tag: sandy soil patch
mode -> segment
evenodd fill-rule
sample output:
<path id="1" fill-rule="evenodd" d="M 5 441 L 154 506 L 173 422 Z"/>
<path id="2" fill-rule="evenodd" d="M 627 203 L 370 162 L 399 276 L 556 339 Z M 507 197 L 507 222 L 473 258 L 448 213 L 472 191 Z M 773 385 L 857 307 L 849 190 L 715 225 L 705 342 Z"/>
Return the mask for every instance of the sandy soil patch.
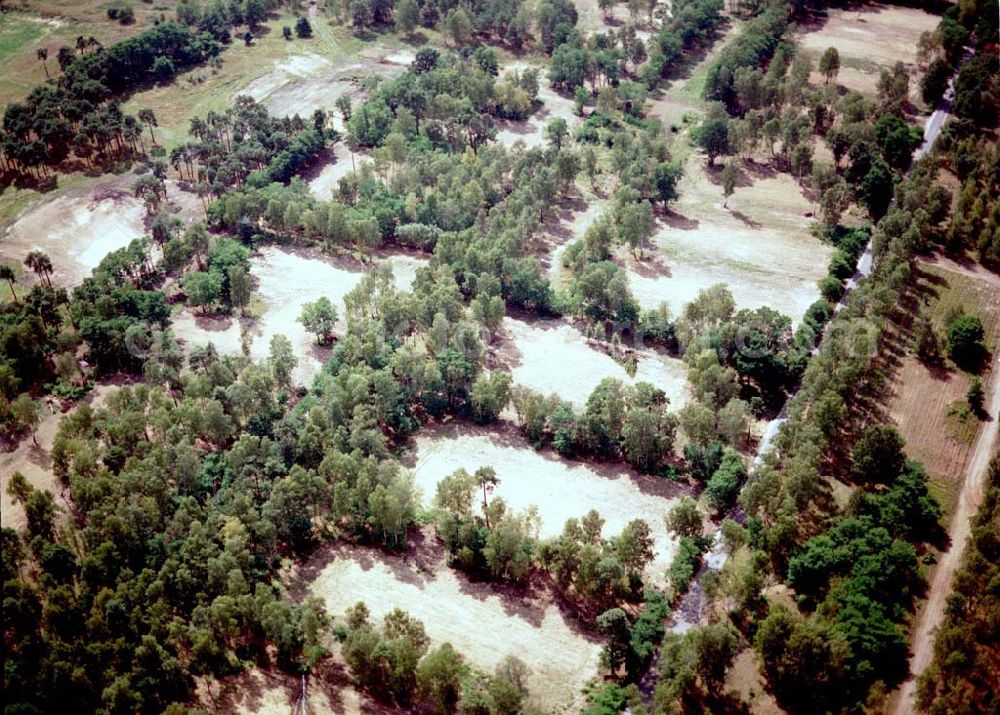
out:
<path id="1" fill-rule="evenodd" d="M 134 239 L 142 236 L 145 232 L 143 221 L 146 215 L 144 204 L 119 186 L 100 185 L 83 191 L 70 191 L 39 203 L 30 208 L 9 228 L 0 248 L 0 258 L 19 263 L 30 250 L 42 250 L 48 254 L 53 264 L 53 282 L 71 287 L 86 278 L 108 253 L 126 246 Z"/>
<path id="2" fill-rule="evenodd" d="M 476 667 L 491 672 L 507 655 L 515 655 L 529 665 L 533 671 L 528 681 L 532 701 L 550 712 L 577 712 L 582 704 L 581 688 L 598 672 L 600 644 L 597 639 L 585 635 L 552 604 L 505 594 L 487 584 L 472 583 L 463 575 L 447 567 L 440 552 L 418 560 L 365 548 L 338 547 L 328 562 L 316 566 L 321 569 L 310 587 L 311 592 L 323 598 L 330 613 L 339 615 L 359 601 L 365 601 L 374 619 L 379 619 L 398 607 L 422 621 L 433 646 L 448 641 Z"/>
<path id="3" fill-rule="evenodd" d="M 251 258 L 251 274 L 256 280 L 258 297 L 264 308 L 259 319 L 250 323 L 252 340 L 251 357 L 255 360 L 267 359 L 271 339 L 280 333 L 289 339 L 300 361 L 293 376 L 297 383 L 308 386 L 318 373 L 328 353 L 327 349 L 317 346 L 315 339 L 297 320 L 304 304 L 325 296 L 335 304 L 342 319 L 344 312 L 344 296 L 359 283 L 367 268 L 355 261 L 345 259 L 337 261 L 315 254 L 267 245 Z M 221 354 L 241 352 L 241 323 L 236 319 L 204 317 L 186 308 L 173 318 L 172 329 L 177 338 L 190 345 L 205 345 L 212 341 Z M 397 287 L 401 290 L 409 290 L 417 269 L 427 261 L 422 257 L 406 254 L 385 256 L 381 260 L 392 265 Z"/>
<path id="4" fill-rule="evenodd" d="M 337 142 L 328 152 L 333 160 L 322 166 L 313 178 L 308 181 L 309 188 L 314 197 L 323 201 L 329 201 L 338 187 L 340 179 L 354 171 L 360 169 L 363 164 L 371 163 L 371 159 L 360 153 L 355 154 L 352 161 L 351 152 L 343 142 Z"/>
<path id="5" fill-rule="evenodd" d="M 898 61 L 903 61 L 913 73 L 916 69 L 917 42 L 922 31 L 934 31 L 940 18 L 919 8 L 874 4 L 848 9 L 829 8 L 827 20 L 820 26 L 797 36 L 798 44 L 808 54 L 815 64 L 828 47 L 836 47 L 840 57 L 841 67 L 837 80 L 838 84 L 869 95 L 875 95 L 880 70 L 891 67 Z M 919 98 L 919 77 L 911 77 L 911 94 L 915 101 Z M 816 84 L 822 84 L 826 79 L 816 72 L 811 79 Z"/>
<path id="6" fill-rule="evenodd" d="M 547 140 L 545 136 L 545 127 L 553 118 L 560 117 L 566 120 L 571 136 L 583 120 L 575 114 L 573 100 L 558 93 L 550 86 L 543 67 L 525 62 L 515 62 L 504 66 L 507 71 L 522 71 L 530 68 L 539 70 L 539 86 L 538 99 L 542 106 L 525 121 L 498 120 L 496 142 L 511 148 L 517 141 L 523 141 L 528 149 L 544 145 Z"/>
<path id="7" fill-rule="evenodd" d="M 635 351 L 639 363 L 635 376 L 630 377 L 623 366 L 598 347 L 591 346 L 579 330 L 565 322 L 556 320 L 527 322 L 507 317 L 503 321 L 503 341 L 498 349 L 498 354 L 502 362 L 509 366 L 515 382 L 545 394 L 555 393 L 578 407 L 583 407 L 594 388 L 605 378 L 612 377 L 630 385 L 640 381 L 648 382 L 665 391 L 674 409 L 679 409 L 686 402 L 687 372 L 683 362 L 648 348 Z"/>
<path id="8" fill-rule="evenodd" d="M 730 286 L 738 308 L 773 307 L 798 322 L 808 306 L 820 297 L 816 282 L 825 275 L 832 248 L 809 234 L 811 205 L 792 178 L 782 173 L 755 179 L 752 185 L 737 188 L 724 210 L 722 189 L 709 179 L 702 157 L 691 155 L 679 186 L 680 198 L 653 239 L 655 252 L 647 251 L 643 260 L 635 260 L 630 254 L 622 256 L 633 292 L 643 307 L 652 308 L 665 301 L 676 314 L 703 289 L 720 282 Z"/>
<path id="9" fill-rule="evenodd" d="M 401 64 L 390 62 L 367 62 L 338 67 L 328 60 L 313 53 L 300 54 L 275 64 L 269 73 L 255 79 L 245 86 L 238 94 L 247 94 L 263 104 L 273 114 L 290 116 L 297 113 L 304 118 L 318 109 L 333 111 L 336 100 L 345 93 L 360 98 L 363 93 L 361 81 L 368 77 L 394 78 L 407 69 Z"/>
<path id="10" fill-rule="evenodd" d="M 541 520 L 540 537 L 545 538 L 559 536 L 567 519 L 582 516 L 592 509 L 597 509 L 606 521 L 604 536 L 617 535 L 632 519 L 643 518 L 651 528 L 654 541 L 654 559 L 646 571 L 647 578 L 661 587 L 665 582 L 665 571 L 675 551 L 675 540 L 666 530 L 665 516 L 675 499 L 682 495 L 683 487 L 664 479 L 639 474 L 620 464 L 609 465 L 567 461 L 550 452 L 538 452 L 511 427 L 500 430 L 487 430 L 464 425 L 420 431 L 416 438 L 414 477 L 426 504 L 432 503 L 438 481 L 460 468 L 472 471 L 482 466 L 494 466 L 500 479 L 493 495 L 502 497 L 512 510 L 519 511 L 535 505 Z"/>
<path id="11" fill-rule="evenodd" d="M 21 472 L 34 488 L 52 493 L 58 506 L 65 509 L 68 505 L 61 493 L 61 487 L 52 471 L 51 451 L 61 417 L 57 401 L 50 404 L 42 404 L 42 418 L 36 432 L 37 446 L 30 436 L 22 440 L 13 452 L 0 454 L 0 525 L 20 530 L 26 527 L 26 518 L 22 507 L 14 503 L 7 491 L 8 483 L 15 472 Z M 114 383 L 96 384 L 83 400 L 97 409 Z"/>

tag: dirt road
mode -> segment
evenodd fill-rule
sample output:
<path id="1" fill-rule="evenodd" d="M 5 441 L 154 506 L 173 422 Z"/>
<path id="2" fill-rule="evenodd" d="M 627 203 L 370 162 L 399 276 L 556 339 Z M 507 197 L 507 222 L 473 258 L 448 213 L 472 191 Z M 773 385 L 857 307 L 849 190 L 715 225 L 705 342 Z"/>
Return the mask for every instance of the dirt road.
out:
<path id="1" fill-rule="evenodd" d="M 912 701 L 915 690 L 916 676 L 927 668 L 933 655 L 934 631 L 943 618 L 946 599 L 951 590 L 951 584 L 971 529 L 971 520 L 978 510 L 983 496 L 984 477 L 994 451 L 999 447 L 998 432 L 1000 425 L 1000 350 L 996 350 L 986 406 L 990 419 L 980 431 L 967 467 L 964 482 L 948 532 L 951 538 L 950 549 L 942 554 L 929 587 L 928 599 L 917 619 L 913 634 L 909 669 L 913 676 L 903 684 L 892 712 L 896 715 L 905 715 L 916 710 Z"/>

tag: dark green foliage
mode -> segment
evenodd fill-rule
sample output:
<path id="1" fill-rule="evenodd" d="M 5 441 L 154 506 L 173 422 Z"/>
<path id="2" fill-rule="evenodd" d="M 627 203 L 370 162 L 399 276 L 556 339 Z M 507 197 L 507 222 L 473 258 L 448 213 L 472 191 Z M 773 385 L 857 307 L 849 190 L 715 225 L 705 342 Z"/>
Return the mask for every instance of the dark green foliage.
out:
<path id="1" fill-rule="evenodd" d="M 882 483 L 891 485 L 902 472 L 905 465 L 905 455 L 903 449 L 906 443 L 894 427 L 886 425 L 869 425 L 865 430 L 860 440 L 855 444 L 852 455 L 851 476 L 859 482 L 867 484 Z"/>
<path id="2" fill-rule="evenodd" d="M 958 365 L 964 367 L 975 366 L 981 359 L 984 349 L 982 343 L 984 332 L 982 322 L 978 316 L 967 314 L 961 314 L 954 319 L 948 327 L 947 338 L 949 354 Z"/>

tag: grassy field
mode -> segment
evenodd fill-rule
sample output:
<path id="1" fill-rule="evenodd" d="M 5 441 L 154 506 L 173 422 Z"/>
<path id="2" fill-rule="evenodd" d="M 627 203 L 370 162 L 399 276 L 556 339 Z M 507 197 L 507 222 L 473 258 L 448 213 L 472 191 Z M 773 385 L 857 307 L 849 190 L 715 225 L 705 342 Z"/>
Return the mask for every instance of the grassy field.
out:
<path id="1" fill-rule="evenodd" d="M 908 456 L 923 463 L 930 474 L 932 490 L 941 501 L 947 513 L 951 512 L 980 423 L 972 414 L 961 418 L 956 409 L 966 405 L 966 394 L 972 376 L 946 361 L 939 367 L 930 367 L 918 360 L 910 349 L 900 354 L 899 348 L 909 348 L 907 344 L 899 345 L 897 336 L 891 336 L 887 342 L 897 354 L 883 357 L 891 368 L 887 405 L 888 414 L 906 440 Z M 985 344 L 994 352 L 1000 344 L 1000 289 L 988 279 L 958 272 L 952 268 L 920 263 L 915 292 L 923 306 L 924 314 L 929 316 L 940 334 L 945 333 L 947 317 L 956 309 L 981 316 L 986 333 Z M 988 374 L 981 377 L 984 383 L 997 376 Z"/>
<path id="2" fill-rule="evenodd" d="M 917 42 L 921 33 L 935 29 L 940 18 L 918 8 L 886 5 L 875 3 L 843 9 L 832 8 L 827 11 L 827 16 L 811 27 L 804 28 L 796 38 L 799 46 L 813 61 L 815 68 L 822 53 L 829 47 L 837 47 L 842 67 L 836 80 L 839 85 L 871 96 L 875 96 L 880 70 L 890 68 L 897 62 L 903 62 L 911 74 L 911 96 L 915 104 L 920 104 L 919 82 L 920 73 L 916 63 Z M 810 80 L 815 84 L 822 84 L 826 79 L 816 71 Z"/>

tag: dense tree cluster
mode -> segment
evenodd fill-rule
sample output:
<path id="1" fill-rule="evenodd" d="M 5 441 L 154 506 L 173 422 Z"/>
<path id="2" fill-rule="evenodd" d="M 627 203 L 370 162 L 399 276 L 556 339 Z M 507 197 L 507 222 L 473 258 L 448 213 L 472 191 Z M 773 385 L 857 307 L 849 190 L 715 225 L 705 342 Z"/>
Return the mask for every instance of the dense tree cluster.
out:
<path id="1" fill-rule="evenodd" d="M 177 21 L 208 35 L 221 43 L 229 43 L 232 38 L 232 31 L 236 28 L 245 25 L 250 32 L 258 31 L 268 15 L 279 6 L 278 0 L 207 0 L 203 2 L 196 0 L 181 0 L 176 9 Z"/>
<path id="2" fill-rule="evenodd" d="M 195 33 L 177 23 L 163 22 L 140 34 L 105 48 L 82 42 L 78 52 L 69 48 L 59 53 L 63 74 L 55 85 L 47 84 L 35 88 L 23 102 L 9 104 L 4 113 L 3 133 L 0 139 L 6 168 L 18 172 L 40 172 L 73 156 L 88 161 L 94 159 L 101 162 L 119 158 L 130 145 L 134 149 L 142 134 L 141 119 L 124 114 L 116 100 L 152 81 L 168 81 L 179 71 L 200 63 L 220 52 L 221 46 L 208 35 Z"/>

